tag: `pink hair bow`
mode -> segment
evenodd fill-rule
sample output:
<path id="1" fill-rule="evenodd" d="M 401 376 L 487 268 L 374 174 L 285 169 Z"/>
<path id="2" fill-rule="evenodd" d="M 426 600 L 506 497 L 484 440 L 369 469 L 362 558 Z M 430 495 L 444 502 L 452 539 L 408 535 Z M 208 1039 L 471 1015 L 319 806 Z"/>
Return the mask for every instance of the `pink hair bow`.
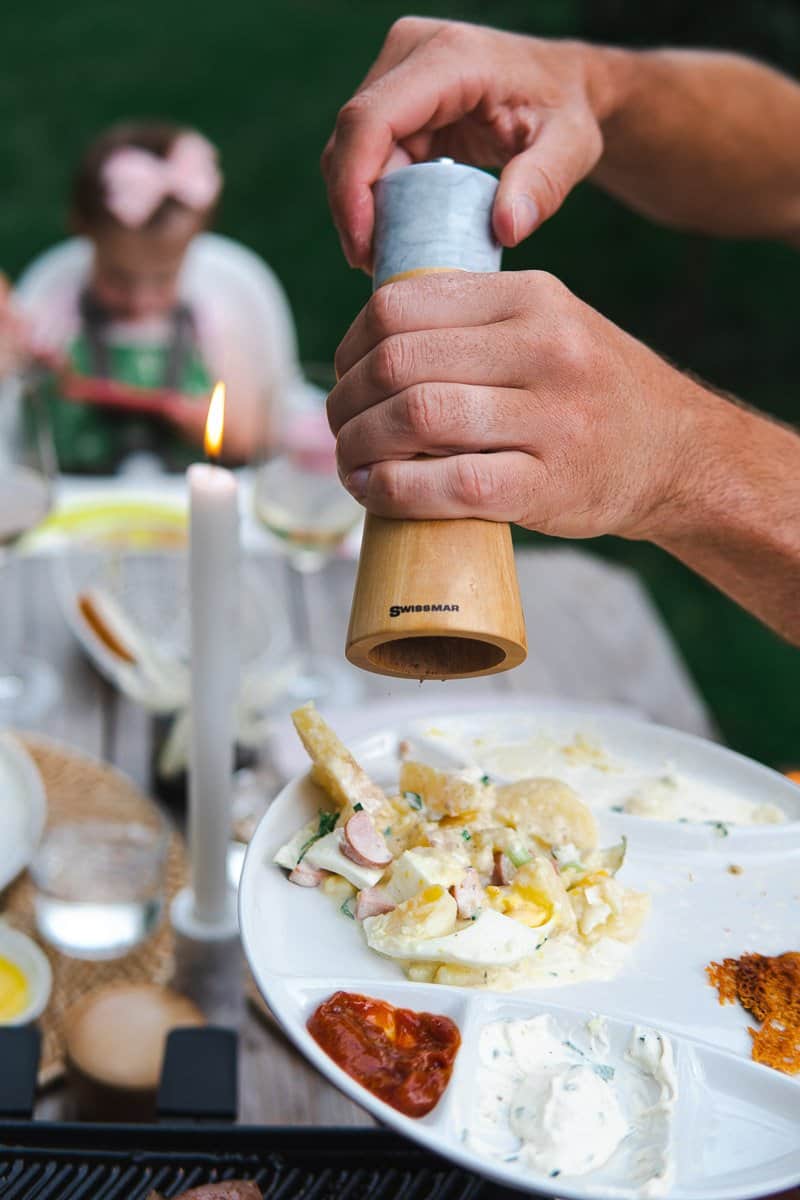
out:
<path id="1" fill-rule="evenodd" d="M 129 228 L 139 228 L 146 223 L 166 198 L 171 197 L 193 210 L 201 211 L 210 207 L 219 195 L 222 178 L 217 166 L 215 149 L 201 134 L 187 133 L 177 138 L 166 157 L 162 158 L 146 150 L 132 146 L 121 147 L 112 153 L 102 167 L 102 178 L 105 189 L 105 203 L 110 213 L 122 224 Z"/>

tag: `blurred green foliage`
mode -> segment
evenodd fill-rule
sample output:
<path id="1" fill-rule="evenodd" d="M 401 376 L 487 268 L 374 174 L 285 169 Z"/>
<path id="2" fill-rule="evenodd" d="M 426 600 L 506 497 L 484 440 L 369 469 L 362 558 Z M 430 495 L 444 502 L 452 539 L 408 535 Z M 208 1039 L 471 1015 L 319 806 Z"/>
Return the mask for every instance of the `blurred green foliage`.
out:
<path id="1" fill-rule="evenodd" d="M 329 359 L 342 332 L 369 292 L 366 279 L 346 267 L 328 217 L 317 161 L 338 109 L 367 69 L 390 23 L 406 10 L 395 0 L 231 0 L 224 5 L 172 0 L 86 0 L 66 7 L 57 0 L 9 0 L 5 6 L 0 108 L 4 116 L 0 138 L 0 265 L 12 275 L 64 233 L 64 200 L 72 165 L 87 139 L 113 120 L 147 114 L 195 123 L 221 147 L 227 182 L 220 229 L 258 250 L 279 272 L 295 309 L 303 358 Z M 800 359 L 794 299 L 800 267 L 795 253 L 778 245 L 726 243 L 657 229 L 587 186 L 576 191 L 556 218 L 507 259 L 507 267 L 543 267 L 559 275 L 576 293 L 675 361 L 788 421 L 800 418 Z M 687 570 L 650 547 L 602 539 L 591 548 L 636 567 L 648 583 L 730 743 L 748 753 L 778 765 L 800 760 L 796 697 L 800 692 L 800 657 Z M 789 0 L 701 5 L 685 0 L 512 0 L 418 1 L 413 12 L 455 17 L 551 36 L 578 36 L 629 45 L 671 44 L 728 47 L 756 55 L 792 71 L 800 54 L 800 5 Z"/>

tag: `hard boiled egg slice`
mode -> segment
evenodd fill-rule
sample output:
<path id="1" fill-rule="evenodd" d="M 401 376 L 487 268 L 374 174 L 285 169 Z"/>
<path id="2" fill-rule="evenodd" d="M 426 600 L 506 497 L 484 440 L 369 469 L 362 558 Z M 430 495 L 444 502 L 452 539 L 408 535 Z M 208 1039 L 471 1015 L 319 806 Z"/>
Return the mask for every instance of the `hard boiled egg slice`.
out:
<path id="1" fill-rule="evenodd" d="M 314 842 L 307 851 L 303 860 L 316 867 L 333 872 L 345 878 L 358 889 L 368 888 L 376 885 L 385 872 L 385 868 L 369 868 L 359 865 L 342 853 L 341 846 L 345 830 L 338 828 Z"/>
<path id="2" fill-rule="evenodd" d="M 393 928 L 390 919 L 394 914 L 368 918 L 363 923 L 368 945 L 377 952 L 388 957 L 412 961 L 425 961 L 480 967 L 512 965 L 534 954 L 547 939 L 552 923 L 533 929 L 490 909 L 484 909 L 468 926 L 444 936 L 424 938 Z"/>
<path id="3" fill-rule="evenodd" d="M 467 854 L 430 847 L 419 847 L 403 852 L 393 865 L 388 885 L 388 891 L 393 900 L 399 903 L 412 898 L 428 887 L 439 885 L 446 889 L 462 880 L 470 864 Z"/>
<path id="4" fill-rule="evenodd" d="M 315 836 L 318 826 L 318 819 L 314 819 L 298 830 L 274 855 L 273 862 L 290 871 L 294 869 L 298 862 L 299 857 L 304 847 Z"/>

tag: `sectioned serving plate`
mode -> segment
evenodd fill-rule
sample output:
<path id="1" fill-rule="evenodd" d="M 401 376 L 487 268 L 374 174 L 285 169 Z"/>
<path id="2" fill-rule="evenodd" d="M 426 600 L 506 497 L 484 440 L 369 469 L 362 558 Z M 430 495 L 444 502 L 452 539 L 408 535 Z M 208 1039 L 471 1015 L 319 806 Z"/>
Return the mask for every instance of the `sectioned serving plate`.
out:
<path id="1" fill-rule="evenodd" d="M 616 979 L 498 993 L 409 982 L 397 964 L 368 950 L 359 927 L 319 890 L 294 887 L 271 859 L 278 848 L 325 804 L 321 793 L 306 775 L 291 782 L 268 810 L 249 846 L 240 887 L 240 929 L 251 969 L 268 1005 L 301 1051 L 324 1075 L 381 1121 L 443 1155 L 502 1184 L 563 1197 L 603 1197 L 641 1194 L 614 1162 L 590 1174 L 554 1178 L 478 1153 L 463 1138 L 472 1116 L 478 1068 L 477 1038 L 486 1022 L 550 1013 L 568 1026 L 602 1013 L 619 1040 L 637 1024 L 664 1031 L 673 1039 L 680 1086 L 674 1124 L 674 1179 L 666 1194 L 678 1200 L 733 1200 L 781 1191 L 800 1181 L 800 1081 L 750 1061 L 749 1017 L 737 1005 L 721 1007 L 703 972 L 707 962 L 748 952 L 774 954 L 800 949 L 800 788 L 768 769 L 702 739 L 589 707 L 523 699 L 493 703 L 490 711 L 443 718 L 436 709 L 350 744 L 357 758 L 380 784 L 396 784 L 399 741 L 411 739 L 417 755 L 436 765 L 478 763 L 499 780 L 540 773 L 566 779 L 596 811 L 603 845 L 629 838 L 621 882 L 650 892 L 653 910 Z M 318 1004 L 337 989 L 365 993 L 406 1007 L 449 1015 L 461 1029 L 462 1043 L 451 1083 L 435 1110 L 422 1120 L 409 1119 L 380 1101 L 337 1067 L 308 1034 L 305 1022 Z M 662 776 L 676 772 L 704 808 L 703 821 L 655 820 L 618 811 L 617 800 L 644 780 Z M 789 818 L 785 824 L 735 825 L 729 813 L 744 801 L 779 805 Z M 728 820 L 715 819 L 715 804 L 727 812 Z M 574 756 L 575 740 L 589 752 Z"/>

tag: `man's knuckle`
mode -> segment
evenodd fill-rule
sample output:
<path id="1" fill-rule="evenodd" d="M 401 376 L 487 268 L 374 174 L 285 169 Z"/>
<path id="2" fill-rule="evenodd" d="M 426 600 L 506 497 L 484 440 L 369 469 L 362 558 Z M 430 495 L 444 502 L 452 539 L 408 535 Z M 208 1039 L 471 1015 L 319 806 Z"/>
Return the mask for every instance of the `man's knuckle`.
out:
<path id="1" fill-rule="evenodd" d="M 596 413 L 590 404 L 577 399 L 567 408 L 562 426 L 563 446 L 569 460 L 574 465 L 583 461 L 583 453 L 596 443 L 597 427 L 597 418 Z"/>
<path id="2" fill-rule="evenodd" d="M 408 431 L 420 439 L 427 440 L 435 437 L 438 431 L 440 407 L 435 394 L 431 388 L 423 385 L 418 385 L 408 390 L 405 402 L 405 420 Z"/>
<path id="3" fill-rule="evenodd" d="M 478 457 L 461 455 L 454 458 L 456 487 L 460 499 L 471 509 L 479 509 L 489 504 L 494 497 L 494 487 L 491 475 L 485 463 Z"/>
<path id="4" fill-rule="evenodd" d="M 407 358 L 404 339 L 400 336 L 394 335 L 386 338 L 372 351 L 372 370 L 373 380 L 379 391 L 385 394 L 393 394 L 401 389 Z"/>
<path id="5" fill-rule="evenodd" d="M 329 426 L 335 435 L 339 428 L 341 423 L 340 413 L 341 407 L 338 395 L 335 390 L 328 395 L 326 402 L 326 413 Z"/>
<path id="6" fill-rule="evenodd" d="M 353 431 L 348 427 L 354 423 L 350 422 L 342 427 L 336 437 L 336 451 L 337 461 L 341 470 L 345 473 L 353 469 L 356 464 L 354 450 L 361 447 L 361 439 L 353 437 Z"/>
<path id="7" fill-rule="evenodd" d="M 435 35 L 440 44 L 450 50 L 462 52 L 473 45 L 474 32 L 469 25 L 455 21 L 451 21 L 444 24 Z"/>
<path id="8" fill-rule="evenodd" d="M 406 495 L 402 480 L 402 476 L 395 463 L 386 461 L 378 464 L 372 468 L 371 476 L 371 484 L 375 494 L 379 495 L 388 505 L 393 507 L 401 503 Z"/>
<path id="9" fill-rule="evenodd" d="M 424 22 L 423 19 L 412 16 L 405 16 L 396 19 L 390 27 L 387 36 L 387 42 L 401 41 L 404 45 L 409 38 L 421 33 Z"/>
<path id="10" fill-rule="evenodd" d="M 584 323 L 579 320 L 565 321 L 562 335 L 559 339 L 558 346 L 559 367 L 571 377 L 580 380 L 594 376 L 598 371 L 600 357 L 595 339 Z"/>
<path id="11" fill-rule="evenodd" d="M 334 368 L 337 380 L 341 379 L 346 371 L 346 352 L 342 343 L 336 349 L 334 356 Z"/>
<path id="12" fill-rule="evenodd" d="M 347 130 L 361 123 L 370 105 L 370 101 L 364 93 L 358 93 L 350 98 L 340 109 L 337 116 L 336 127 L 338 131 Z"/>
<path id="13" fill-rule="evenodd" d="M 551 303 L 561 303 L 569 293 L 566 287 L 557 276 L 545 270 L 536 269 L 525 273 L 528 286 L 534 289 L 538 295 L 545 298 Z"/>
<path id="14" fill-rule="evenodd" d="M 379 338 L 384 338 L 393 332 L 397 327 L 402 314 L 402 306 L 400 290 L 395 284 L 390 283 L 384 285 L 374 293 L 368 302 L 367 309 L 367 316 L 368 324 L 372 333 Z"/>

